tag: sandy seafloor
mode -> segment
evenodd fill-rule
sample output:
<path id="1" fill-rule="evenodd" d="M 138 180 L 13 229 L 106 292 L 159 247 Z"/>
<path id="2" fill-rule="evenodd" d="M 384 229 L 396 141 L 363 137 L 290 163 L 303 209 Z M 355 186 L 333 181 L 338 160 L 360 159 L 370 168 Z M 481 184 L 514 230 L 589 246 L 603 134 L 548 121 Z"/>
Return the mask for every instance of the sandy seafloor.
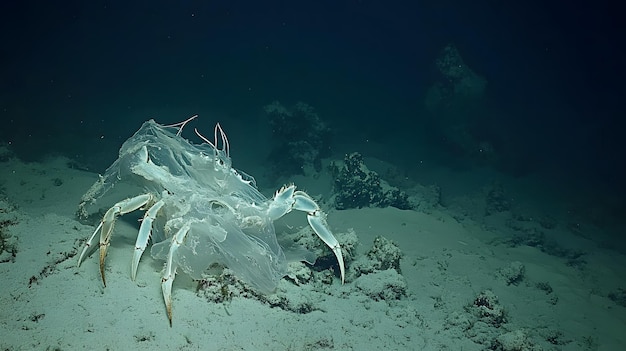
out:
<path id="1" fill-rule="evenodd" d="M 132 220 L 118 220 L 107 259 L 107 287 L 102 287 L 95 253 L 77 268 L 77 254 L 95 227 L 78 221 L 75 214 L 80 197 L 99 176 L 76 168 L 70 161 L 59 156 L 40 163 L 25 163 L 13 157 L 0 162 L 0 219 L 15 222 L 5 227 L 6 244 L 16 250 L 2 253 L 0 267 L 0 350 L 487 350 L 626 350 L 626 257 L 609 242 L 610 236 L 587 216 L 584 206 L 576 213 L 567 203 L 543 203 L 542 208 L 518 199 L 508 210 L 485 216 L 486 190 L 477 189 L 416 210 L 400 210 L 393 208 L 369 208 L 327 211 L 329 224 L 338 237 L 353 230 L 358 239 L 357 257 L 366 254 L 378 235 L 390 240 L 403 252 L 399 276 L 395 270 L 378 270 L 350 279 L 342 286 L 336 275 L 328 285 L 328 275 L 318 271 L 310 281 L 296 285 L 293 279 L 283 279 L 274 297 L 275 307 L 254 297 L 233 295 L 225 302 L 212 302 L 185 274 L 178 274 L 173 290 L 173 327 L 168 324 L 160 286 L 162 262 L 154 261 L 147 252 L 142 258 L 136 283 L 130 280 L 130 263 L 138 225 Z M 288 216 L 294 231 L 307 224 L 303 213 Z M 503 180 L 510 194 L 523 193 L 532 199 L 530 190 Z M 302 188 L 316 189 L 301 176 L 293 180 Z M 327 174 L 316 182 L 330 182 Z M 271 196 L 272 190 L 262 187 L 264 193 Z M 407 191 L 415 195 L 422 187 Z M 133 194 L 119 194 L 120 200 Z"/>

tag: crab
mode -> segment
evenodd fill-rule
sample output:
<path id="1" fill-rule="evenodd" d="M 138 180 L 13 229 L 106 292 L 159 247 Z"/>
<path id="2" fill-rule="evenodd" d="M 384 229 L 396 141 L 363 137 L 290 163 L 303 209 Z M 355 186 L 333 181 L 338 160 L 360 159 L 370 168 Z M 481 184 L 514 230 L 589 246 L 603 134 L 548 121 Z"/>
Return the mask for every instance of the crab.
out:
<path id="1" fill-rule="evenodd" d="M 100 275 L 106 288 L 105 261 L 116 219 L 120 216 L 139 210 L 145 211 L 138 232 L 131 264 L 130 279 L 135 280 L 141 258 L 152 238 L 151 256 L 165 261 L 161 282 L 161 288 L 170 326 L 172 325 L 172 284 L 179 269 L 194 279 L 200 279 L 210 265 L 217 263 L 231 269 L 238 278 L 264 293 L 272 292 L 287 271 L 287 260 L 283 248 L 278 243 L 273 222 L 294 210 L 305 212 L 309 224 L 313 231 L 332 251 L 337 260 L 342 284 L 345 276 L 344 262 L 340 244 L 329 229 L 325 214 L 311 196 L 292 185 L 282 186 L 270 200 L 259 192 L 253 177 L 231 167 L 230 146 L 226 134 L 219 123 L 214 127 L 214 140 L 210 141 L 194 128 L 195 133 L 204 142 L 193 144 L 181 136 L 183 128 L 198 115 L 173 125 L 161 125 L 152 120 L 146 121 L 138 131 L 122 145 L 117 159 L 81 199 L 78 214 L 82 217 L 88 217 L 87 207 L 94 204 L 120 182 L 142 190 L 136 195 L 117 202 L 106 211 L 92 235 L 86 240 L 78 261 L 78 267 L 98 245 Z M 301 248 L 296 250 L 297 259 L 313 263 L 316 259 L 310 251 Z"/>

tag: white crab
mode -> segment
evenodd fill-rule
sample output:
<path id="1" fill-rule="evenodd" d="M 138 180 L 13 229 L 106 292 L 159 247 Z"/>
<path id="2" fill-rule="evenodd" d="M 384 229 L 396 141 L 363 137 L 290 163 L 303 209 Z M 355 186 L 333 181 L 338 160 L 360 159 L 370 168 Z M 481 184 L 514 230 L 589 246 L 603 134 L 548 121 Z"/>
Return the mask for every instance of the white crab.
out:
<path id="1" fill-rule="evenodd" d="M 86 242 L 78 260 L 78 266 L 85 259 L 99 234 L 100 272 L 105 287 L 105 259 L 116 218 L 139 209 L 145 210 L 137 238 L 131 266 L 131 278 L 135 280 L 139 261 L 152 236 L 153 242 L 151 253 L 154 258 L 166 260 L 162 278 L 162 291 L 170 325 L 172 321 L 172 284 L 178 268 L 199 280 L 204 272 L 213 262 L 229 267 L 241 279 L 263 292 L 273 291 L 279 280 L 286 274 L 287 262 L 283 251 L 276 239 L 273 222 L 293 210 L 306 212 L 309 225 L 317 235 L 332 250 L 338 261 L 342 284 L 345 276 L 344 262 L 340 245 L 329 229 L 324 214 L 316 202 L 304 192 L 296 190 L 295 185 L 283 186 L 270 201 L 258 191 L 253 178 L 231 167 L 228 138 L 218 123 L 215 128 L 214 141 L 210 142 L 195 129 L 197 135 L 206 143 L 193 144 L 181 137 L 182 128 L 197 115 L 183 122 L 167 126 L 160 125 L 152 120 L 145 122 L 135 134 L 124 143 L 117 159 L 83 197 L 79 209 L 79 215 L 87 216 L 86 206 L 94 203 L 120 181 L 136 185 L 146 190 L 141 194 L 118 202 L 108 209 L 94 232 Z"/>

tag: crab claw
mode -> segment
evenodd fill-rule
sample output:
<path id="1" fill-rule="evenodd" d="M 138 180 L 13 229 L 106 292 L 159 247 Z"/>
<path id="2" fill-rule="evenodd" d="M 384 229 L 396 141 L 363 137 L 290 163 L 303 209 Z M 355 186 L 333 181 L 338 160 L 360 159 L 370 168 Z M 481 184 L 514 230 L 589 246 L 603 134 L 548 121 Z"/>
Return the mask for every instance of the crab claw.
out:
<path id="1" fill-rule="evenodd" d="M 343 257 L 340 245 L 336 238 L 332 234 L 328 228 L 325 219 L 325 214 L 318 210 L 308 213 L 307 217 L 309 224 L 314 231 L 317 235 L 333 252 L 337 259 L 340 270 L 342 284 L 344 284 L 345 278 L 345 269 Z"/>
<path id="2" fill-rule="evenodd" d="M 345 280 L 345 266 L 342 253 L 341 246 L 328 227 L 326 220 L 326 216 L 317 203 L 306 193 L 302 191 L 295 191 L 296 187 L 292 184 L 281 188 L 274 196 L 274 201 L 269 204 L 268 215 L 274 220 L 279 218 L 290 212 L 294 209 L 307 213 L 307 219 L 310 226 L 318 237 L 332 250 L 337 259 L 340 270 L 342 285 Z"/>

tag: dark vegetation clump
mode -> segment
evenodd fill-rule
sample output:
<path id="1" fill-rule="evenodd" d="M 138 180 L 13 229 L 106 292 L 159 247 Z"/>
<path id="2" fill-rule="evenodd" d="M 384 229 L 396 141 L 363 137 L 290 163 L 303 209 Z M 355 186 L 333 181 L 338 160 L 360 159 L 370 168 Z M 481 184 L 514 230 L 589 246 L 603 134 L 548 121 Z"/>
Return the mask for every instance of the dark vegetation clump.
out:
<path id="1" fill-rule="evenodd" d="M 332 131 L 326 123 L 318 116 L 313 107 L 300 101 L 290 108 L 286 108 L 278 102 L 274 102 L 264 107 L 265 113 L 267 114 L 272 132 L 272 148 L 269 158 L 273 171 L 278 176 L 307 175 L 318 173 L 322 170 L 322 158 L 330 156 Z"/>
<path id="2" fill-rule="evenodd" d="M 386 207 L 390 206 L 405 210 L 414 208 L 409 200 L 407 193 L 391 186 L 386 182 L 375 172 L 368 169 L 364 163 L 362 155 L 356 152 L 345 156 L 342 164 L 333 162 L 330 167 L 331 172 L 334 180 L 335 204 L 337 209 L 344 209 L 370 207 Z"/>
<path id="3" fill-rule="evenodd" d="M 12 219 L 5 219 L 0 221 L 0 263 L 14 262 L 15 258 L 17 254 L 17 245 L 16 241 L 8 231 L 8 227 L 17 224 L 17 221 Z M 0 211 L 4 211 L 2 208 Z"/>

